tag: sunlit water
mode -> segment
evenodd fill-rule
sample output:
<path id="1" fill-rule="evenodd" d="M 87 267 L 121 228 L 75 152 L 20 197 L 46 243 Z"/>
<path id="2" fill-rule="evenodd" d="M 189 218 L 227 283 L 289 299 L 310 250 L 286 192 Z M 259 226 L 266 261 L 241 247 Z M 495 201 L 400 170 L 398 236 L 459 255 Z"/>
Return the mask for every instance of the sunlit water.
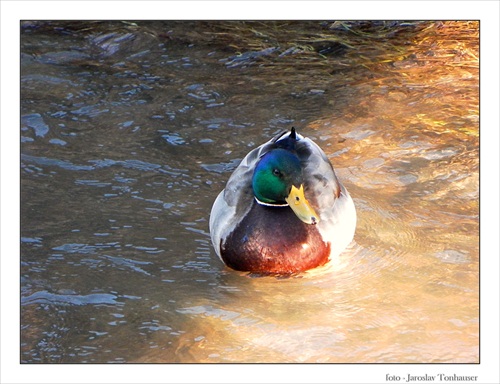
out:
<path id="1" fill-rule="evenodd" d="M 317 23 L 255 23 L 250 28 L 232 23 L 34 23 L 22 23 L 21 132 L 21 362 L 479 362 L 479 292 L 478 196 L 479 186 L 478 69 L 478 23 L 427 23 L 398 27 L 397 33 L 386 33 L 393 26 L 380 23 L 367 30 L 349 30 L 349 24 Z M 355 201 L 359 218 L 355 239 L 347 251 L 324 267 L 289 278 L 252 276 L 227 269 L 217 258 L 209 242 L 208 217 L 213 201 L 242 157 L 251 149 L 292 125 L 323 147 Z M 310 31 L 303 47 L 289 45 L 300 30 Z M 304 54 L 312 47 L 319 52 L 314 59 Z M 340 43 L 324 43 L 325 35 L 339 39 Z M 250 38 L 258 39 L 260 46 L 250 44 Z"/>

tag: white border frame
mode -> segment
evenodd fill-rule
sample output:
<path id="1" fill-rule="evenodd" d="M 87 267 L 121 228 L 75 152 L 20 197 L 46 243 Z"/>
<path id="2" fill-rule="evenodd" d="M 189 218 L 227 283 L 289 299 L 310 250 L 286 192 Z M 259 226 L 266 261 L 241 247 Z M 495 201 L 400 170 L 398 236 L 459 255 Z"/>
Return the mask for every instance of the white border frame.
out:
<path id="1" fill-rule="evenodd" d="M 317 382 L 322 383 L 385 383 L 386 373 L 402 376 L 445 373 L 450 374 L 479 376 L 478 383 L 498 383 L 499 339 L 499 182 L 499 36 L 499 1 L 119 1 L 4 1 L 0 2 L 1 20 L 1 129 L 1 260 L 1 360 L 0 383 L 139 383 L 194 382 L 217 383 L 258 383 L 262 382 L 293 383 Z M 38 19 L 129 19 L 201 19 L 338 19 L 351 20 L 396 19 L 427 20 L 480 20 L 481 50 L 481 128 L 480 132 L 481 146 L 481 240 L 481 364 L 473 365 L 342 364 L 322 365 L 296 365 L 290 364 L 250 365 L 246 364 L 224 365 L 25 365 L 19 364 L 19 169 L 19 48 L 20 20 L 34 20 Z"/>

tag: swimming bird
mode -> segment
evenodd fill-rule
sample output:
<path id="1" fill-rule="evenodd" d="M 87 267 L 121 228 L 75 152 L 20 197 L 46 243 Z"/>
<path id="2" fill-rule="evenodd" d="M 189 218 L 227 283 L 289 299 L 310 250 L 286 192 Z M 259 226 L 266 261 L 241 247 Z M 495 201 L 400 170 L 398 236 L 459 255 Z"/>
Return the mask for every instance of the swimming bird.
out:
<path id="1" fill-rule="evenodd" d="M 301 135 L 292 127 L 291 130 L 280 133 L 267 142 L 249 152 L 231 175 L 224 190 L 216 198 L 211 211 L 209 224 L 212 243 L 219 258 L 229 267 L 235 270 L 264 274 L 292 274 L 308 270 L 325 264 L 344 250 L 353 239 L 356 225 L 356 211 L 352 198 L 336 176 L 333 166 L 323 151 L 311 140 Z"/>

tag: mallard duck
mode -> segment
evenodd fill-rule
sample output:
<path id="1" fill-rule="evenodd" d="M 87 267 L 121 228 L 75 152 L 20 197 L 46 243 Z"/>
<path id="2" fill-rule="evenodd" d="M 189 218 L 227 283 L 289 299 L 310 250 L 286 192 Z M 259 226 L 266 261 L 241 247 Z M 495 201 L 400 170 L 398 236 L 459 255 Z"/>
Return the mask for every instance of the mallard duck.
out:
<path id="1" fill-rule="evenodd" d="M 356 225 L 356 213 L 353 201 L 346 189 L 339 181 L 329 160 L 317 144 L 299 134 L 293 129 L 283 132 L 247 154 L 230 177 L 225 188 L 217 197 L 212 207 L 209 224 L 212 243 L 218 256 L 226 265 L 235 270 L 264 274 L 291 274 L 308 270 L 323 265 L 343 251 L 353 238 Z"/>

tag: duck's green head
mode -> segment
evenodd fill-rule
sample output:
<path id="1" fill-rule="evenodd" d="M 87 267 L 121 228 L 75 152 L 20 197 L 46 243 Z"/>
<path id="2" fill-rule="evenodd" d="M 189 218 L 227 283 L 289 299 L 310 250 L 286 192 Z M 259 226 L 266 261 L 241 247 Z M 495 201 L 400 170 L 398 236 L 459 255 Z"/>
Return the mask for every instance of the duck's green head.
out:
<path id="1" fill-rule="evenodd" d="M 288 204 L 300 220 L 308 224 L 315 224 L 319 222 L 319 217 L 305 197 L 304 192 L 302 169 L 300 161 L 295 154 L 285 149 L 278 148 L 270 151 L 263 156 L 258 163 L 254 171 L 252 182 L 254 194 L 258 201 L 265 204 L 274 205 L 281 205 Z"/>

